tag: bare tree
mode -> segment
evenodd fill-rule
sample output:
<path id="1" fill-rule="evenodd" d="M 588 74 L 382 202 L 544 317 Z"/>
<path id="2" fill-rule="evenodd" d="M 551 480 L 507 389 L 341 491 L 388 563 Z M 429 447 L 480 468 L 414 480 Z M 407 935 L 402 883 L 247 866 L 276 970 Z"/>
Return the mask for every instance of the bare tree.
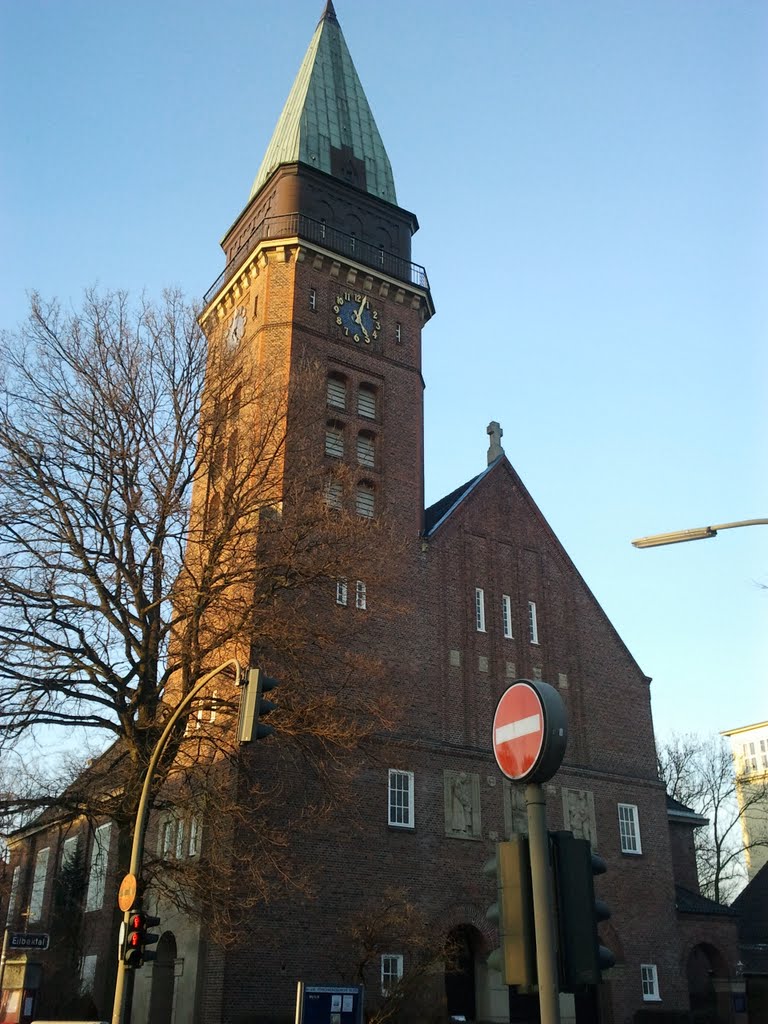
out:
<path id="1" fill-rule="evenodd" d="M 278 721 L 282 741 L 326 779 L 352 769 L 343 754 L 392 721 L 386 690 L 349 686 L 362 670 L 373 681 L 381 668 L 366 657 L 362 622 L 333 618 L 332 587 L 347 574 L 384 582 L 395 542 L 384 516 L 370 522 L 327 506 L 315 454 L 324 404 L 324 382 L 310 362 L 288 382 L 285 366 L 258 364 L 230 351 L 215 331 L 207 342 L 193 309 L 176 293 L 167 293 L 160 304 L 89 292 L 80 310 L 69 313 L 34 294 L 27 323 L 0 340 L 0 716 L 0 752 L 44 735 L 92 734 L 100 754 L 85 771 L 71 770 L 66 779 L 14 787 L 0 796 L 6 827 L 42 810 L 115 822 L 119 837 L 118 875 L 126 870 L 143 773 L 169 715 L 205 671 L 233 656 L 245 663 L 254 656 L 283 672 Z M 156 775 L 162 802 L 200 807 L 228 779 L 227 803 L 233 807 L 249 773 L 237 761 L 231 721 L 237 699 L 231 682 L 220 678 L 177 730 Z M 274 829 L 260 838 L 279 847 L 282 835 Z M 301 672 L 314 672 L 315 687 L 301 686 Z M 188 891 L 178 897 L 186 907 L 194 902 Z M 291 445 L 286 444 L 286 421 L 291 416 Z M 261 805 L 271 797 L 261 788 Z"/>
<path id="2" fill-rule="evenodd" d="M 699 880 L 702 893 L 717 902 L 729 902 L 746 881 L 743 857 L 744 850 L 768 845 L 768 839 L 757 836 L 747 843 L 742 832 L 742 816 L 761 808 L 768 810 L 768 784 L 765 780 L 739 792 L 732 756 L 726 741 L 721 736 L 701 737 L 694 734 L 672 735 L 668 743 L 659 746 L 658 757 L 659 772 L 669 795 L 709 820 L 709 824 L 696 830 L 695 843 Z"/>

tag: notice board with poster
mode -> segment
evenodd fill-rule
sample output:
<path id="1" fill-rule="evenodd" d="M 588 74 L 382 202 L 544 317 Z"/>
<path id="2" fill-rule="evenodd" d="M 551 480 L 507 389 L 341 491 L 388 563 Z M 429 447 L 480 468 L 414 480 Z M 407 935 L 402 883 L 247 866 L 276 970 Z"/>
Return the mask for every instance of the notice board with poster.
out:
<path id="1" fill-rule="evenodd" d="M 363 986 L 344 986 L 308 985 L 300 981 L 297 985 L 297 992 L 295 1024 L 363 1024 L 363 1013 L 364 991 Z"/>

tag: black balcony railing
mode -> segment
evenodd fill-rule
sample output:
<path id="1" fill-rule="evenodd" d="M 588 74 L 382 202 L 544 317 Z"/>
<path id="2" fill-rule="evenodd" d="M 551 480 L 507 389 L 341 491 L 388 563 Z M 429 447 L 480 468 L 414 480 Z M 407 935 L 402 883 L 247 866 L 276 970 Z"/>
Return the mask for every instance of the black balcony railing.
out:
<path id="1" fill-rule="evenodd" d="M 204 305 L 208 304 L 242 265 L 258 243 L 266 239 L 296 236 L 319 245 L 339 255 L 346 256 L 404 282 L 423 288 L 429 288 L 425 267 L 406 260 L 381 248 L 376 247 L 358 238 L 301 214 L 296 213 L 265 218 L 253 228 L 232 259 L 204 296 Z"/>

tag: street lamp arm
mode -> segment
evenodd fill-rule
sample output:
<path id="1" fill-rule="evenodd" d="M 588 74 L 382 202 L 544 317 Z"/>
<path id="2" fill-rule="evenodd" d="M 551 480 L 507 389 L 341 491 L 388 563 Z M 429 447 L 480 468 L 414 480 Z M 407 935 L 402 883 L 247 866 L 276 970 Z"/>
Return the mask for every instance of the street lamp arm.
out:
<path id="1" fill-rule="evenodd" d="M 714 537 L 721 530 L 757 525 L 768 525 L 768 518 L 758 518 L 749 520 L 720 524 L 643 537 L 632 541 L 632 545 L 638 548 L 642 548 L 672 544 Z"/>

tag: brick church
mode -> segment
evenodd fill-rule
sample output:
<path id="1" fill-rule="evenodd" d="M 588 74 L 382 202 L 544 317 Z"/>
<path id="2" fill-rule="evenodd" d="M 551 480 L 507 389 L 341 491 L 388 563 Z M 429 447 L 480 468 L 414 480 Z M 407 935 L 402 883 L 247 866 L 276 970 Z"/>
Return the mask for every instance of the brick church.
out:
<path id="1" fill-rule="evenodd" d="M 491 721 L 499 697 L 514 678 L 545 680 L 558 688 L 568 710 L 569 738 L 563 766 L 546 786 L 548 828 L 570 830 L 589 841 L 609 867 L 596 886 L 612 913 L 599 934 L 617 962 L 584 999 L 561 995 L 561 1019 L 622 1024 L 703 1009 L 724 1021 L 741 1022 L 735 920 L 699 895 L 690 836 L 701 820 L 682 806 L 669 804 L 657 774 L 648 677 L 642 672 L 504 454 L 500 424 L 489 424 L 487 456 L 475 477 L 424 509 L 422 334 L 435 311 L 426 270 L 411 259 L 417 216 L 398 204 L 392 168 L 330 0 L 312 38 L 242 212 L 223 239 L 226 267 L 205 297 L 201 324 L 248 360 L 280 357 L 288 382 L 309 355 L 323 369 L 315 435 L 287 440 L 314 450 L 328 506 L 371 521 L 386 515 L 400 538 L 384 595 L 375 580 L 340 579 L 326 598 L 337 621 L 369 623 L 366 641 L 402 690 L 402 710 L 393 732 L 372 738 L 347 795 L 358 812 L 354 825 L 333 814 L 301 838 L 298 854 L 312 864 L 314 895 L 270 899 L 253 912 L 231 949 L 209 943 L 203 925 L 163 910 L 157 962 L 138 971 L 132 1020 L 161 1024 L 206 1021 L 261 1024 L 294 1020 L 297 982 L 335 986 L 357 977 L 346 939 L 353 919 L 383 919 L 389 892 L 396 889 L 417 907 L 437 946 L 451 940 L 458 951 L 455 971 L 432 966 L 394 1020 L 534 1020 L 531 998 L 507 989 L 486 959 L 499 941 L 485 913 L 495 894 L 482 869 L 496 842 L 527 830 L 522 791 L 501 777 L 490 749 Z M 390 929 L 364 967 L 369 1012 L 412 970 L 412 936 Z M 39 828 L 17 836 L 14 855 L 22 865 L 14 898 L 17 907 L 47 892 L 31 878 L 37 850 L 57 840 Z M 111 1003 L 99 989 L 105 956 L 94 925 L 92 947 L 84 950 L 84 985 L 90 984 L 102 1017 Z M 179 857 L 206 856 L 204 821 L 175 845 Z M 275 735 L 252 749 L 265 771 L 281 763 L 279 724 Z M 32 984 L 32 955 L 14 968 L 24 990 L 46 985 L 43 967 Z M 406 611 L 376 625 L 377 605 L 392 601 Z M 104 874 L 111 851 L 107 834 L 97 857 L 85 857 Z"/>

